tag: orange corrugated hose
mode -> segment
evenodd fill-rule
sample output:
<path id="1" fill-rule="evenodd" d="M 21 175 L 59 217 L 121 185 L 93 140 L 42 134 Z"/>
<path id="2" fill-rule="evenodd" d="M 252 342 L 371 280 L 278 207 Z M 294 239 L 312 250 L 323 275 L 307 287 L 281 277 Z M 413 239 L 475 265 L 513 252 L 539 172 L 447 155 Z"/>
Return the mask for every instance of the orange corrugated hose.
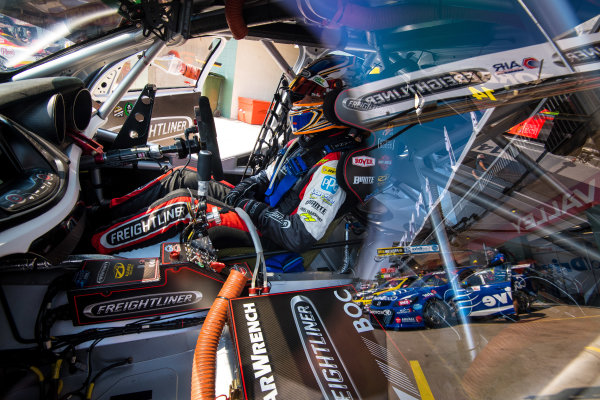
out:
<path id="1" fill-rule="evenodd" d="M 229 300 L 240 295 L 246 283 L 247 278 L 243 273 L 232 270 L 210 309 L 199 334 L 194 354 L 192 370 L 192 377 L 191 400 L 215 400 L 216 352 L 224 325 L 227 319 L 227 315 Z"/>
<path id="2" fill-rule="evenodd" d="M 225 8 L 226 20 L 234 39 L 239 40 L 243 39 L 248 33 L 248 27 L 245 22 L 243 16 L 243 7 L 245 0 L 227 0 L 225 3 Z"/>

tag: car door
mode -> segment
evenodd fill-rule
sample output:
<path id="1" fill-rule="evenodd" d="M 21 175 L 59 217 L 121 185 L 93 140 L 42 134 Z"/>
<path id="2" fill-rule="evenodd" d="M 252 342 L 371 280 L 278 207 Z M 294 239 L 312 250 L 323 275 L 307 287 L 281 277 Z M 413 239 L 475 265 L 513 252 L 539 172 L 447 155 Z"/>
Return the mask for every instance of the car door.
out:
<path id="1" fill-rule="evenodd" d="M 512 302 L 512 295 L 510 281 L 510 276 L 503 270 L 505 267 L 492 269 L 478 272 L 470 276 L 465 282 L 464 289 L 471 303 L 471 306 L 468 315 L 472 317 L 478 317 L 514 313 L 514 308 Z"/>

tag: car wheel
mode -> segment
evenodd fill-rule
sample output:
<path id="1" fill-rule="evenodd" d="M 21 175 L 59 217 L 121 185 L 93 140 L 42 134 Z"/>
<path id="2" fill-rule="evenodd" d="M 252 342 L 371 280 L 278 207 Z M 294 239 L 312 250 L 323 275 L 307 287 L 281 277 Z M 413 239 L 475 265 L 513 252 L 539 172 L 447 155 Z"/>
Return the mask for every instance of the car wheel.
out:
<path id="1" fill-rule="evenodd" d="M 447 318 L 448 323 L 453 324 L 457 324 L 459 321 L 459 311 L 457 306 L 454 300 L 450 300 L 445 303 L 446 304 L 449 311 L 449 314 Z"/>
<path id="2" fill-rule="evenodd" d="M 513 293 L 514 298 L 517 302 L 519 308 L 519 312 L 525 312 L 529 313 L 531 310 L 531 302 L 530 298 L 527 293 L 524 292 L 520 290 L 518 290 Z"/>
<path id="3" fill-rule="evenodd" d="M 426 326 L 430 328 L 439 328 L 450 324 L 451 311 L 448 305 L 441 301 L 437 299 L 433 299 L 427 302 L 423 310 L 423 319 Z"/>

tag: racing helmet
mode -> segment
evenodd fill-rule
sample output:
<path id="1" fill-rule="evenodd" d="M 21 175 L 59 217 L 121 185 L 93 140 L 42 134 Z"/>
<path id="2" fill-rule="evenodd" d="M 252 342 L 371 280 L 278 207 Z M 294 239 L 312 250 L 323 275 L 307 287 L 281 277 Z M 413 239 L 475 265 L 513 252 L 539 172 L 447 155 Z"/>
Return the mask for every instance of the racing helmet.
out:
<path id="1" fill-rule="evenodd" d="M 288 116 L 293 135 L 321 133 L 334 129 L 343 129 L 348 127 L 340 123 L 333 112 L 333 107 L 336 97 L 344 86 L 344 82 L 353 75 L 356 64 L 356 57 L 336 54 L 329 54 L 313 62 L 303 69 L 289 86 L 292 103 Z"/>

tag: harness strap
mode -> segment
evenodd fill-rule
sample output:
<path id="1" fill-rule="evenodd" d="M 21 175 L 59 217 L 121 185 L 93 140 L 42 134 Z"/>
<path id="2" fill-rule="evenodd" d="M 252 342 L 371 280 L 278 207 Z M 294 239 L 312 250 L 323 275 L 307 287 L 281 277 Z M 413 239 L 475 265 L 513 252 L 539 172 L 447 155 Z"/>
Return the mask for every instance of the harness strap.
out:
<path id="1" fill-rule="evenodd" d="M 276 206 L 284 195 L 299 181 L 303 181 L 302 176 L 306 176 L 308 171 L 312 171 L 315 165 L 326 156 L 331 153 L 343 151 L 354 147 L 358 144 L 353 138 L 345 137 L 334 137 L 324 143 L 320 143 L 322 147 L 321 151 L 315 152 L 308 152 L 306 149 L 302 155 L 302 148 L 299 155 L 291 158 L 284 164 L 285 174 L 275 184 L 271 184 L 265 194 L 265 201 L 272 207 Z M 273 181 L 279 178 L 276 176 L 272 176 Z"/>

